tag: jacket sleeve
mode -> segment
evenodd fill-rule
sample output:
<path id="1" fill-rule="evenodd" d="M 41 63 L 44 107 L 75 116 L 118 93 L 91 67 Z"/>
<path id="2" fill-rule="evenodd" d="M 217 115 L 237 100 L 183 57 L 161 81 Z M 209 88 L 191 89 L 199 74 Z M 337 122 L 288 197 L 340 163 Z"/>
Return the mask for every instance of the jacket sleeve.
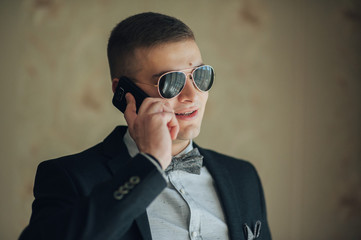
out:
<path id="1" fill-rule="evenodd" d="M 74 182 L 71 173 L 56 161 L 48 161 L 39 165 L 35 179 L 34 192 L 35 199 L 33 203 L 33 209 L 30 223 L 20 236 L 20 240 L 40 239 L 60 239 L 64 240 L 95 239 L 120 239 L 127 231 L 133 222 L 160 193 L 166 186 L 166 182 L 157 167 L 148 160 L 145 156 L 138 154 L 116 173 L 110 180 L 96 185 L 88 195 L 81 194 L 77 186 Z"/>

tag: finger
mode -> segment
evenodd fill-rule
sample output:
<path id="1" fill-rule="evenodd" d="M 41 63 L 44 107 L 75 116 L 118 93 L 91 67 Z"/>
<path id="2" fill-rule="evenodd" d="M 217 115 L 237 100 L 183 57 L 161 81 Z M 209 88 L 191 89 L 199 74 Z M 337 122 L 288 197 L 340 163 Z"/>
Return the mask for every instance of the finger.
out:
<path id="1" fill-rule="evenodd" d="M 127 103 L 126 109 L 124 113 L 124 116 L 129 128 L 133 129 L 134 122 L 137 116 L 136 109 L 136 101 L 132 94 L 130 93 L 128 93 L 125 95 Z"/>
<path id="2" fill-rule="evenodd" d="M 174 110 L 171 106 L 168 101 L 164 101 L 166 102 L 163 102 L 164 106 L 163 108 L 164 112 L 170 112 L 174 113 Z"/>
<path id="3" fill-rule="evenodd" d="M 177 137 L 179 130 L 180 127 L 179 126 L 178 119 L 177 121 L 176 117 L 174 113 L 170 115 L 172 116 L 171 117 L 167 124 L 171 137 L 172 140 L 175 140 Z"/>
<path id="4" fill-rule="evenodd" d="M 157 102 L 153 102 L 151 106 L 149 108 L 149 112 L 153 112 L 153 114 L 162 113 L 159 115 L 164 116 L 163 122 L 164 121 L 165 122 L 168 128 L 172 140 L 175 140 L 178 134 L 179 130 L 179 124 L 174 113 L 174 111 L 170 104 L 166 101 L 159 101 Z"/>
<path id="5" fill-rule="evenodd" d="M 179 130 L 179 123 L 176 117 L 173 109 L 167 100 L 164 104 L 164 108 L 165 112 L 168 112 L 173 113 L 169 116 L 171 117 L 167 123 L 168 128 L 171 135 L 172 140 L 175 140 L 178 134 Z"/>
<path id="6" fill-rule="evenodd" d="M 141 110 L 137 113 L 139 114 L 143 114 L 144 113 L 148 114 L 152 114 L 164 112 L 174 113 L 172 108 L 166 106 L 164 102 L 158 99 L 153 99 L 153 101 L 149 101 L 149 102 L 145 104 L 144 108 L 140 109 Z"/>
<path id="7" fill-rule="evenodd" d="M 144 113 L 148 106 L 154 102 L 154 98 L 148 97 L 144 99 L 141 104 L 138 110 L 138 115 Z"/>

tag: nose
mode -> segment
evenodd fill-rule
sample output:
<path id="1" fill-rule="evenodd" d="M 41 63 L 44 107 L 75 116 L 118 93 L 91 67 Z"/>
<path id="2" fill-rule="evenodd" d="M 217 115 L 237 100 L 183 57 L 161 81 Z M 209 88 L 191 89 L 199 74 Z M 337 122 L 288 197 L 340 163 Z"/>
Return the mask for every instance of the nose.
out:
<path id="1" fill-rule="evenodd" d="M 186 83 L 183 89 L 179 95 L 178 96 L 178 100 L 181 102 L 194 102 L 196 99 L 198 95 L 198 91 L 194 85 L 193 82 L 191 73 L 190 73 L 185 76 L 187 76 Z"/>

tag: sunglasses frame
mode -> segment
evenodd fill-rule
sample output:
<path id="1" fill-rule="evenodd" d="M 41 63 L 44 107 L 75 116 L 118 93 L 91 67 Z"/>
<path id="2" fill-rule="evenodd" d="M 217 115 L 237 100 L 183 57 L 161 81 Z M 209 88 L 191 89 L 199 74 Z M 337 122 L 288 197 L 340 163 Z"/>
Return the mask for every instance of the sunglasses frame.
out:
<path id="1" fill-rule="evenodd" d="M 162 98 L 167 99 L 171 99 L 176 97 L 181 93 L 185 86 L 188 78 L 188 75 L 192 81 L 193 85 L 197 88 L 196 89 L 202 92 L 206 92 L 210 90 L 205 91 L 201 90 L 197 85 L 194 80 L 194 78 L 193 73 L 198 69 L 202 67 L 209 67 L 212 69 L 213 75 L 213 80 L 212 85 L 213 85 L 215 74 L 213 67 L 209 65 L 203 65 L 193 68 L 183 69 L 185 70 L 170 71 L 163 74 L 158 78 L 157 84 L 154 84 L 146 83 L 135 80 L 136 83 L 148 85 L 150 86 L 157 87 L 158 92 L 161 97 Z M 160 81 L 162 77 L 171 73 L 183 73 L 185 76 L 185 81 L 183 86 L 179 92 L 178 94 L 171 98 L 167 98 L 163 97 L 160 91 L 159 86 Z M 186 71 L 190 71 L 188 70 L 193 70 L 189 73 L 185 73 Z"/>

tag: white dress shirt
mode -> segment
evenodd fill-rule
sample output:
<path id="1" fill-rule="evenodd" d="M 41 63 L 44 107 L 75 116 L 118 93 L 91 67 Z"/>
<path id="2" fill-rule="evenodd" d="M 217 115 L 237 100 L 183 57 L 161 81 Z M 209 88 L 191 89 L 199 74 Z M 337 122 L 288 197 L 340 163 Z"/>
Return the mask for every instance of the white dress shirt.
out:
<path id="1" fill-rule="evenodd" d="M 216 239 L 225 240 L 229 239 L 228 234 L 228 229 L 225 220 L 224 214 L 215 188 L 213 179 L 207 169 L 203 166 L 200 175 L 190 173 L 183 171 L 173 171 L 165 176 L 164 172 L 154 160 L 150 159 L 155 164 L 165 177 L 167 182 L 167 186 L 162 192 L 150 205 L 146 210 L 148 216 L 152 238 L 156 240 L 183 240 L 187 239 L 196 240 Z M 124 142 L 131 157 L 134 157 L 139 151 L 134 141 L 131 137 L 128 130 L 124 136 Z M 180 156 L 192 150 L 194 146 L 190 140 L 189 146 L 176 156 Z"/>

